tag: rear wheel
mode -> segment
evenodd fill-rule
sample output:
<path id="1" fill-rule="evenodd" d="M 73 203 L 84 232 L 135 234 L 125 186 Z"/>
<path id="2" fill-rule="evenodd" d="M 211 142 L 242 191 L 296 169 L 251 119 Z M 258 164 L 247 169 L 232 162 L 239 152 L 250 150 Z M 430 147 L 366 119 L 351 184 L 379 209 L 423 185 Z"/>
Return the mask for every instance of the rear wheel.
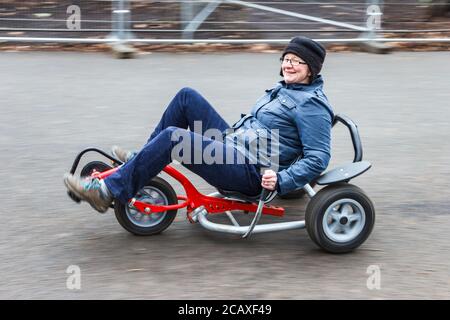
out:
<path id="1" fill-rule="evenodd" d="M 143 236 L 158 234 L 168 228 L 175 218 L 178 210 L 173 210 L 148 214 L 144 214 L 135 209 L 128 203 L 125 205 L 115 200 L 115 214 L 118 221 L 123 228 L 133 234 Z M 177 196 L 175 192 L 168 182 L 158 177 L 155 177 L 135 195 L 134 199 L 145 203 L 157 205 L 169 205 L 178 203 Z"/>
<path id="2" fill-rule="evenodd" d="M 343 253 L 351 251 L 360 246 L 369 236 L 373 228 L 375 221 L 375 212 L 373 204 L 366 194 L 359 187 L 346 183 L 339 183 L 322 189 L 313 197 L 307 207 L 305 220 L 307 231 L 310 237 L 318 246 L 327 251 L 333 253 Z"/>

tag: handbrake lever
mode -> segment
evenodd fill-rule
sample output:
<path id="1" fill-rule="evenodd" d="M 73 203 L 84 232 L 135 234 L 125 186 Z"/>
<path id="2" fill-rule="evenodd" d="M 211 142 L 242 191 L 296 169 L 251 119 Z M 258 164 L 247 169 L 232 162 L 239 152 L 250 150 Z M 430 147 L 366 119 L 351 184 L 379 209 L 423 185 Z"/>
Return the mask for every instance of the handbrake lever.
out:
<path id="1" fill-rule="evenodd" d="M 267 197 L 270 193 L 271 191 L 267 189 L 263 188 L 262 192 L 261 193 L 257 209 L 254 217 L 247 231 L 243 236 L 243 238 L 248 238 L 251 234 L 252 233 L 254 228 L 258 222 L 261 216 L 264 204 Z"/>

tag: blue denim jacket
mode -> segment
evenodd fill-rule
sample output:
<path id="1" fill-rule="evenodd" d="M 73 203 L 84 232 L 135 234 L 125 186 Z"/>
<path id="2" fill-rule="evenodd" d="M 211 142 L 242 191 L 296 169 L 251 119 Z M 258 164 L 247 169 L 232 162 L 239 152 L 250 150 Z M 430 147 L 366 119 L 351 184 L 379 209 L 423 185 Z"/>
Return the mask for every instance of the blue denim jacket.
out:
<path id="1" fill-rule="evenodd" d="M 225 135 L 225 144 L 234 141 L 236 149 L 244 153 L 248 150 L 248 143 L 236 144 L 236 136 L 243 135 L 249 137 L 259 136 L 260 129 L 272 130 L 278 129 L 277 139 L 280 145 L 275 148 L 268 148 L 273 153 L 269 156 L 274 156 L 273 152 L 278 152 L 278 170 L 277 175 L 278 183 L 277 188 L 279 193 L 283 194 L 301 188 L 323 172 L 328 165 L 330 158 L 332 121 L 334 116 L 333 111 L 323 91 L 323 78 L 319 76 L 310 84 L 287 84 L 281 80 L 274 88 L 266 90 L 265 94 L 258 100 L 251 110 L 250 114 L 244 116 L 233 125 L 234 133 Z M 261 164 L 259 154 L 257 164 Z"/>

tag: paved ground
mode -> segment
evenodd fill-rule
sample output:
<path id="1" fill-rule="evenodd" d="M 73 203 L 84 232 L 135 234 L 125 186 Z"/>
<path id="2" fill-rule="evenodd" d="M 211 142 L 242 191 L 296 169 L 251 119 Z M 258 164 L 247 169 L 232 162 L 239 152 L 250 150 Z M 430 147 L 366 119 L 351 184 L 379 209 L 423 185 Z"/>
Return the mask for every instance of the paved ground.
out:
<path id="1" fill-rule="evenodd" d="M 77 205 L 67 198 L 61 177 L 69 168 L 77 152 L 88 145 L 107 149 L 114 143 L 137 149 L 144 141 L 173 95 L 183 86 L 194 87 L 204 94 L 230 123 L 246 111 L 259 96 L 278 79 L 278 54 L 151 54 L 132 60 L 116 60 L 101 54 L 0 53 L 0 193 L 2 222 L 0 226 L 0 298 L 76 299 L 109 298 L 215 299 L 242 298 L 256 299 L 389 298 L 450 298 L 450 211 L 449 207 L 450 141 L 450 63 L 447 53 L 401 53 L 381 56 L 364 54 L 330 54 L 325 67 L 326 91 L 336 111 L 350 116 L 358 123 L 364 146 L 365 158 L 373 163 L 373 169 L 353 181 L 365 190 L 374 201 L 377 212 L 376 226 L 370 238 L 359 250 L 347 255 L 328 255 L 314 245 L 304 230 L 258 235 L 246 241 L 233 236 L 214 234 L 186 221 L 183 210 L 172 226 L 159 236 L 145 238 L 132 236 L 122 229 L 111 212 L 104 215 L 97 214 L 86 204 Z M 343 127 L 334 129 L 333 166 L 352 158 L 350 141 Z M 286 219 L 302 219 L 306 200 L 277 201 L 287 207 Z M 66 289 L 67 269 L 70 264 L 81 267 L 81 290 Z M 373 264 L 381 269 L 381 289 L 369 291 L 367 270 Z M 197 177 L 189 175 L 204 192 L 214 191 Z"/>

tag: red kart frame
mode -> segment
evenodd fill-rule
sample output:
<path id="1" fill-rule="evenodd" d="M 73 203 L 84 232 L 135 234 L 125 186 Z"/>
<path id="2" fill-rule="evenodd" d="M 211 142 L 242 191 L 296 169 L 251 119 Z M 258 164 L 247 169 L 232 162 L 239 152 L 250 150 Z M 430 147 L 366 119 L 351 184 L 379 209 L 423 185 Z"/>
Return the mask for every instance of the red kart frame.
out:
<path id="1" fill-rule="evenodd" d="M 348 182 L 354 178 L 366 172 L 371 166 L 370 162 L 362 160 L 362 146 L 356 124 L 348 117 L 341 115 L 336 115 L 333 121 L 333 126 L 339 121 L 349 129 L 354 149 L 354 158 L 352 163 L 347 163 L 322 174 L 313 181 L 323 187 L 316 193 L 308 182 L 303 187 L 303 192 L 311 198 L 306 208 L 305 220 L 258 224 L 261 214 L 283 217 L 285 212 L 284 208 L 267 204 L 277 195 L 276 191 L 263 189 L 259 197 L 251 197 L 224 190 L 208 195 L 199 192 L 184 174 L 169 165 L 162 170 L 181 184 L 187 195 L 176 195 L 168 182 L 163 179 L 154 179 L 148 183 L 162 186 L 170 195 L 170 205 L 158 205 L 145 202 L 145 198 L 136 197 L 129 200 L 128 207 L 118 203 L 114 204 L 116 218 L 125 229 L 135 235 L 153 235 L 162 232 L 173 222 L 178 209 L 186 208 L 188 220 L 192 223 L 198 222 L 201 226 L 211 231 L 240 235 L 247 239 L 251 234 L 298 229 L 306 229 L 312 240 L 321 248 L 328 252 L 341 253 L 352 251 L 361 245 L 369 237 L 375 222 L 375 209 L 372 202 L 362 189 Z M 83 155 L 90 151 L 97 152 L 112 161 L 112 166 L 100 161 L 93 161 L 86 164 L 80 172 L 80 176 L 103 179 L 118 171 L 123 162 L 96 148 L 88 148 L 79 153 L 69 173 L 74 174 Z M 249 226 L 241 226 L 230 211 L 255 212 L 253 219 Z M 231 221 L 232 225 L 209 221 L 207 215 L 225 213 Z M 170 215 L 155 215 L 156 219 L 149 224 L 136 223 L 134 216 L 139 217 L 145 216 L 149 220 L 148 215 L 170 211 Z M 69 197 L 76 202 L 82 201 L 74 193 L 68 191 Z M 129 213 L 128 209 L 135 210 L 141 214 Z"/>
<path id="2" fill-rule="evenodd" d="M 254 203 L 249 203 L 238 200 L 219 198 L 201 194 L 194 186 L 187 177 L 173 167 L 169 165 L 162 170 L 179 182 L 183 187 L 187 195 L 177 195 L 177 199 L 185 202 L 179 204 L 167 205 L 154 205 L 142 202 L 135 199 L 131 199 L 130 202 L 137 210 L 143 214 L 149 214 L 173 210 L 177 210 L 186 207 L 188 219 L 192 222 L 190 213 L 198 207 L 203 206 L 207 210 L 209 214 L 214 214 L 223 213 L 227 211 L 238 210 L 253 212 L 257 211 L 258 204 Z M 262 212 L 262 214 L 271 215 L 280 217 L 284 215 L 284 208 L 270 205 L 264 205 Z M 92 177 L 103 179 L 117 171 L 121 167 L 115 167 L 103 172 L 93 172 Z"/>

